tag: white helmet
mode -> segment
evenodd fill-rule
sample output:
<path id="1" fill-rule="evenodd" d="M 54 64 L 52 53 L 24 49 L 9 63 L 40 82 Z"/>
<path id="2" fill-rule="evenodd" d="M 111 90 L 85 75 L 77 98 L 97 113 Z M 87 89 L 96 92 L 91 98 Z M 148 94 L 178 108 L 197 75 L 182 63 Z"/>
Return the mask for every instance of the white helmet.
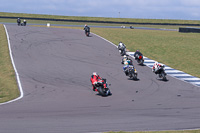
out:
<path id="1" fill-rule="evenodd" d="M 96 75 L 94 76 L 98 75 L 97 72 L 93 72 L 93 75 Z"/>
<path id="2" fill-rule="evenodd" d="M 158 65 L 158 62 L 155 62 L 155 65 Z"/>
<path id="3" fill-rule="evenodd" d="M 128 65 L 128 62 L 126 61 L 125 60 L 124 65 Z"/>
<path id="4" fill-rule="evenodd" d="M 128 56 L 124 55 L 124 59 L 125 58 Z"/>

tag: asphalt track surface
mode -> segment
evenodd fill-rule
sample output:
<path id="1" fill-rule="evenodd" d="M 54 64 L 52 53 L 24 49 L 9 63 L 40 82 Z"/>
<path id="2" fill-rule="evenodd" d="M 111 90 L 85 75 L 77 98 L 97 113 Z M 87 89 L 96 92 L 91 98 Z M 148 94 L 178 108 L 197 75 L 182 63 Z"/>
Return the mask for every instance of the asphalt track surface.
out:
<path id="1" fill-rule="evenodd" d="M 84 31 L 72 29 L 46 28 L 32 27 L 20 27 L 12 25 L 7 25 L 8 35 L 9 33 L 13 57 L 19 74 L 24 92 L 24 97 L 17 101 L 0 106 L 0 132 L 5 133 L 43 133 L 90 132 L 117 131 L 123 130 L 126 131 L 149 130 L 172 130 L 200 128 L 200 88 L 168 76 L 168 81 L 165 82 L 159 79 L 156 75 L 152 73 L 151 69 L 145 66 L 140 66 L 134 61 L 135 66 L 138 72 L 139 81 L 130 80 L 122 71 L 121 57 L 115 47 L 106 41 L 92 34 L 89 38 L 84 35 Z M 93 71 L 96 71 L 111 84 L 110 89 L 113 95 L 106 97 L 102 97 L 93 92 L 89 79 Z"/>

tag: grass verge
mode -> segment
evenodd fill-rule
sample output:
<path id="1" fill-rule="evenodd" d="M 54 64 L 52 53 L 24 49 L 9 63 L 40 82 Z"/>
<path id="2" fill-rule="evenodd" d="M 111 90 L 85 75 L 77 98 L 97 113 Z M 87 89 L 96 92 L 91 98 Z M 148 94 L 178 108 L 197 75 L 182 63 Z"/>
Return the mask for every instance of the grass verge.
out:
<path id="1" fill-rule="evenodd" d="M 0 24 L 0 58 L 0 103 L 8 101 L 16 98 L 19 97 L 20 93 L 18 88 L 15 76 L 15 73 L 13 67 L 11 63 L 9 52 L 8 46 L 7 39 L 6 35 L 5 30 L 2 24 Z"/>

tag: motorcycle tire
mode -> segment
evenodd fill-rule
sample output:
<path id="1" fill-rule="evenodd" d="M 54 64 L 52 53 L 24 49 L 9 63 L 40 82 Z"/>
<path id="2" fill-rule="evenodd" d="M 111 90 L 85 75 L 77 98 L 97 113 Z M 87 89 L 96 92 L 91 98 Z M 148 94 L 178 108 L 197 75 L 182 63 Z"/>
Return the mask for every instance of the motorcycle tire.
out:
<path id="1" fill-rule="evenodd" d="M 133 79 L 136 80 L 137 80 L 137 73 L 134 73 Z"/>
<path id="2" fill-rule="evenodd" d="M 139 60 L 141 59 L 137 59 L 137 61 L 139 65 L 143 65 L 144 61 L 143 59 Z"/>
<path id="3" fill-rule="evenodd" d="M 101 96 L 107 96 L 108 94 L 107 95 L 107 90 L 101 86 L 97 88 L 98 91 Z"/>
<path id="4" fill-rule="evenodd" d="M 160 74 L 163 80 L 166 81 L 167 79 L 166 78 L 166 74 L 163 70 L 163 72 L 160 73 L 162 74 Z"/>
<path id="5" fill-rule="evenodd" d="M 126 51 L 125 50 L 121 50 L 121 56 L 122 56 L 126 55 Z"/>

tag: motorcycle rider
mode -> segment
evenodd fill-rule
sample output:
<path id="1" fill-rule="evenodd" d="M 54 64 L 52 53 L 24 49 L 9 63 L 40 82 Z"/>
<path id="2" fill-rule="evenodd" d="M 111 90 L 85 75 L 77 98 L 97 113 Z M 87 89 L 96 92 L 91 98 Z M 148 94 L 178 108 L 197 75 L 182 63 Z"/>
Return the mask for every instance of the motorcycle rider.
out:
<path id="1" fill-rule="evenodd" d="M 129 72 L 128 69 L 130 66 L 133 66 L 134 69 L 134 67 L 133 64 L 129 64 L 128 61 L 125 61 L 124 63 L 123 70 L 126 75 L 127 76 Z"/>
<path id="2" fill-rule="evenodd" d="M 86 26 L 87 28 L 87 24 L 85 24 L 84 28 L 84 30 Z"/>
<path id="3" fill-rule="evenodd" d="M 140 56 L 142 56 L 142 54 L 139 50 L 135 50 L 137 51 L 134 53 L 135 60 L 139 59 Z"/>
<path id="4" fill-rule="evenodd" d="M 17 20 L 18 25 L 19 27 L 21 23 L 21 19 L 19 17 Z"/>
<path id="5" fill-rule="evenodd" d="M 123 65 L 125 61 L 127 61 L 129 65 L 133 65 L 132 60 L 130 58 L 129 59 L 127 55 L 124 55 L 122 59 L 121 65 L 122 63 Z"/>
<path id="6" fill-rule="evenodd" d="M 153 66 L 152 71 L 156 74 L 157 74 L 159 69 L 162 65 L 157 62 L 155 62 Z"/>
<path id="7" fill-rule="evenodd" d="M 91 74 L 91 79 L 90 80 L 92 84 L 93 88 L 93 91 L 97 91 L 96 86 L 96 85 L 99 80 L 103 80 L 102 79 L 96 72 L 93 72 L 92 76 Z"/>
<path id="8" fill-rule="evenodd" d="M 86 23 L 84 27 L 85 33 L 88 31 L 90 31 L 90 27 L 89 26 L 88 27 Z"/>
<path id="9" fill-rule="evenodd" d="M 27 21 L 24 19 L 23 24 L 25 27 L 26 25 Z"/>
<path id="10" fill-rule="evenodd" d="M 124 62 L 123 70 L 127 77 L 128 73 L 128 68 L 129 66 L 127 61 Z"/>
<path id="11" fill-rule="evenodd" d="M 122 59 L 121 64 L 125 64 L 124 63 L 128 58 L 125 54 Z"/>
<path id="12" fill-rule="evenodd" d="M 124 43 L 120 42 L 119 42 L 118 46 L 118 50 L 124 50 L 122 49 L 127 47 L 126 46 Z"/>

